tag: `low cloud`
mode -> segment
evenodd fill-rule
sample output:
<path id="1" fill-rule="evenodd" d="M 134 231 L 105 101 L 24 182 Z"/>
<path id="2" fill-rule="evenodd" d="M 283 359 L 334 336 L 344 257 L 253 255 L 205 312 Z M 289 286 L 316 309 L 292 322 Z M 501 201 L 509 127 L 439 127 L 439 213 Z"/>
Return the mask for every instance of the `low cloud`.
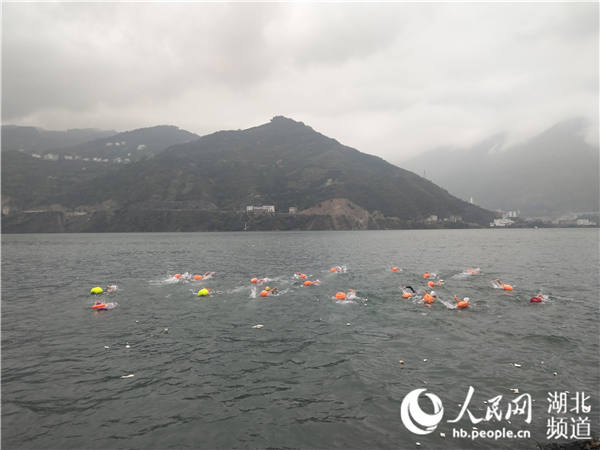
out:
<path id="1" fill-rule="evenodd" d="M 304 122 L 343 143 L 396 162 L 433 147 L 469 145 L 502 130 L 515 140 L 524 139 L 568 117 L 579 116 L 598 124 L 598 3 L 556 4 L 523 3 L 461 4 L 331 4 L 109 3 L 3 4 L 2 51 L 2 123 L 30 124 L 55 129 L 94 127 L 122 130 L 169 123 L 202 134 L 230 128 L 245 128 L 266 122 L 274 115 L 282 114 Z"/>

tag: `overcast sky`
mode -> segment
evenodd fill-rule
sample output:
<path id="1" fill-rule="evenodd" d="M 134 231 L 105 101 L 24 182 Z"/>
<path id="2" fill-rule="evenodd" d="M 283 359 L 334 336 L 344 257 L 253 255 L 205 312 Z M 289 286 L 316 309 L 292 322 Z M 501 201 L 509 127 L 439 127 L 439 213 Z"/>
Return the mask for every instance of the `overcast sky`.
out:
<path id="1" fill-rule="evenodd" d="M 49 129 L 85 128 L 89 127 L 122 130 L 169 123 L 202 135 L 223 129 L 246 128 L 268 122 L 275 114 L 301 121 L 347 145 L 397 163 L 417 153 L 438 146 L 467 146 L 503 130 L 514 140 L 523 140 L 564 119 L 580 115 L 598 124 L 598 3 L 459 3 L 305 4 L 281 3 L 110 3 L 2 3 L 2 122 L 40 126 Z"/>

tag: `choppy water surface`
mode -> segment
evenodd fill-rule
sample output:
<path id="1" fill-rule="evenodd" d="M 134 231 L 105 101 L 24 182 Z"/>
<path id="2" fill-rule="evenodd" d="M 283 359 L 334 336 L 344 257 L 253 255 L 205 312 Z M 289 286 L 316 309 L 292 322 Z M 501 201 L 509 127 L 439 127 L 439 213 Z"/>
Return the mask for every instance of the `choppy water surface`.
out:
<path id="1" fill-rule="evenodd" d="M 546 443 L 549 391 L 590 393 L 592 433 L 598 433 L 599 348 L 598 343 L 598 230 L 442 230 L 438 231 L 42 235 L 2 235 L 2 448 L 414 448 L 418 441 L 422 448 L 535 448 L 536 441 Z M 470 385 L 476 388 L 469 409 L 477 416 L 485 416 L 486 400 L 502 394 L 502 409 L 517 396 L 511 389 L 532 395 L 532 424 L 525 424 L 522 416 L 476 426 L 481 429 L 530 429 L 531 440 L 464 440 L 452 438 L 452 427 L 473 428 L 467 414 L 455 425 L 445 421 L 457 417 Z M 444 418 L 433 433 L 419 437 L 403 427 L 399 407 L 406 393 L 423 387 L 443 400 Z M 407 284 L 422 291 L 424 271 L 435 272 L 446 284 L 436 289 L 440 300 L 427 308 L 419 300 L 401 299 L 399 287 Z M 104 299 L 118 305 L 109 311 L 93 312 L 89 288 L 111 283 L 120 289 Z M 253 295 L 251 277 L 269 277 L 282 295 L 264 298 Z M 176 281 L 170 277 L 175 273 L 202 273 L 215 270 L 215 276 L 206 282 Z M 335 302 L 334 293 L 351 288 L 365 301 Z M 450 309 L 453 294 L 472 299 L 468 310 Z M 514 286 L 512 293 L 492 288 L 489 281 L 498 278 Z M 293 272 L 302 272 L 321 286 L 304 287 Z M 205 285 L 215 293 L 201 299 L 193 293 Z M 550 299 L 534 305 L 528 299 L 541 291 Z M 470 276 L 458 275 L 465 269 L 479 267 L 482 273 Z M 420 401 L 423 411 L 432 413 L 431 403 L 423 396 Z M 331 274 L 330 267 L 345 265 L 348 272 Z"/>

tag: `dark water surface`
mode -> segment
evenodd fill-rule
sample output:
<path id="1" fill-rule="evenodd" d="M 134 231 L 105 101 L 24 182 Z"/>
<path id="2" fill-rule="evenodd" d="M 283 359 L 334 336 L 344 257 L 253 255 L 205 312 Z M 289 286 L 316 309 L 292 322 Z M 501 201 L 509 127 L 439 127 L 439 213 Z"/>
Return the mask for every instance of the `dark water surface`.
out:
<path id="1" fill-rule="evenodd" d="M 136 449 L 189 448 L 414 448 L 419 441 L 421 448 L 536 448 L 536 442 L 545 443 L 549 416 L 563 416 L 570 423 L 578 414 L 548 414 L 548 392 L 586 392 L 590 397 L 592 434 L 598 434 L 599 343 L 598 339 L 599 291 L 598 230 L 452 230 L 426 231 L 12 235 L 2 235 L 2 448 L 113 448 Z M 502 394 L 501 409 L 518 396 L 511 389 L 532 395 L 532 424 L 525 424 L 523 415 L 476 425 L 480 429 L 530 430 L 531 440 L 463 440 L 452 437 L 452 427 L 473 428 L 467 414 L 455 425 L 446 421 L 457 416 L 470 386 L 476 388 L 469 409 L 476 416 L 485 416 L 485 401 Z M 444 418 L 433 433 L 419 437 L 403 427 L 399 407 L 406 393 L 423 387 L 443 400 Z M 419 302 L 400 298 L 399 286 L 425 287 L 424 271 L 437 272 L 447 283 L 435 291 L 450 306 L 453 294 L 472 298 L 469 310 L 450 309 L 438 300 L 430 309 Z M 110 311 L 93 312 L 90 287 L 115 283 L 120 289 L 105 299 L 119 305 Z M 283 294 L 275 297 L 251 297 L 250 277 L 269 277 Z M 174 272 L 202 273 L 209 270 L 217 272 L 208 282 L 167 282 Z M 354 288 L 366 302 L 340 303 L 332 299 L 337 291 Z M 321 286 L 305 287 L 291 276 L 298 270 L 322 281 Z M 515 287 L 513 292 L 492 289 L 490 280 L 499 278 Z M 193 295 L 203 285 L 217 292 L 208 299 Z M 541 290 L 550 300 L 534 305 L 528 300 Z M 452 276 L 476 266 L 482 273 L 464 278 Z M 330 274 L 330 266 L 347 265 L 348 273 Z M 421 396 L 422 410 L 432 413 L 431 402 Z M 400 266 L 404 271 L 392 273 L 391 266 Z"/>

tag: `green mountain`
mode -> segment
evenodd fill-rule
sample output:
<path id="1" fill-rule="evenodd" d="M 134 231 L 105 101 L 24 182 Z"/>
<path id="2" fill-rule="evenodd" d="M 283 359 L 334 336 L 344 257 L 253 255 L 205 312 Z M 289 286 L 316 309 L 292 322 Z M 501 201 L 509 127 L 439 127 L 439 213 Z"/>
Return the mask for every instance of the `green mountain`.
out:
<path id="1" fill-rule="evenodd" d="M 53 131 L 49 132 L 33 127 L 17 127 L 5 126 L 3 132 L 2 171 L 2 207 L 9 210 L 46 209 L 51 205 L 56 209 L 61 209 L 61 199 L 78 186 L 86 183 L 91 179 L 116 171 L 128 163 L 145 158 L 149 158 L 173 145 L 197 139 L 197 135 L 173 126 L 159 126 L 112 134 L 108 137 L 98 137 L 98 133 L 77 133 L 78 138 L 93 136 L 93 140 L 85 142 L 78 142 L 74 145 L 66 145 L 74 142 L 73 130 L 66 132 Z M 47 139 L 48 133 L 61 139 Z M 63 147 L 51 147 L 60 143 Z"/>
<path id="2" fill-rule="evenodd" d="M 523 143 L 505 148 L 503 135 L 496 135 L 470 148 L 460 149 L 439 149 L 417 156 L 403 164 L 418 173 L 426 173 L 431 180 L 444 186 L 455 195 L 466 199 L 473 197 L 478 204 L 490 209 L 519 210 L 525 216 L 558 216 L 572 212 L 593 212 L 599 209 L 599 147 L 588 144 L 583 137 L 585 129 L 589 124 L 580 119 L 572 119 L 559 123 L 537 136 Z"/>
<path id="3" fill-rule="evenodd" d="M 218 132 L 187 143 L 172 146 L 152 158 L 122 166 L 116 170 L 97 174 L 46 197 L 46 204 L 60 205 L 66 210 L 78 210 L 96 214 L 95 223 L 103 223 L 96 231 L 219 229 L 241 229 L 245 222 L 252 229 L 381 228 L 423 227 L 427 222 L 436 223 L 430 215 L 455 226 L 459 223 L 487 224 L 494 215 L 490 212 L 465 202 L 418 175 L 390 164 L 378 157 L 361 153 L 319 133 L 302 123 L 278 116 L 269 123 L 245 130 Z M 286 214 L 246 215 L 247 205 L 274 205 L 277 211 Z M 288 207 L 297 207 L 298 215 L 287 215 Z"/>

